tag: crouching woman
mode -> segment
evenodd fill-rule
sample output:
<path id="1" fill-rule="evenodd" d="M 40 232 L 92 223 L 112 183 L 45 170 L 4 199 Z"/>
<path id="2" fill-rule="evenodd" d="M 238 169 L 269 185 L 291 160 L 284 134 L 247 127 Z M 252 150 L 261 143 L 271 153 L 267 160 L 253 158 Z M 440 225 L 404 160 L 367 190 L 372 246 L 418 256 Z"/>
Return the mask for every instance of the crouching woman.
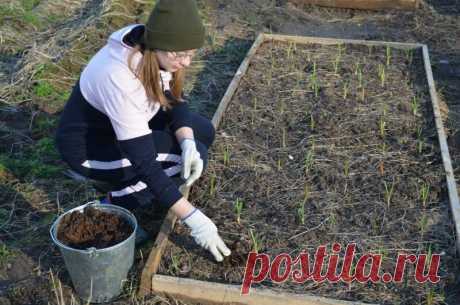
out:
<path id="1" fill-rule="evenodd" d="M 134 24 L 126 26 L 111 34 L 106 45 L 95 54 L 81 73 L 61 116 L 56 138 L 57 147 L 63 159 L 74 171 L 89 178 L 110 183 L 113 187 L 107 198 L 110 203 L 131 209 L 152 204 L 159 204 L 175 213 L 181 221 L 191 228 L 191 235 L 198 244 L 211 252 L 218 262 L 231 253 L 217 232 L 216 226 L 208 217 L 183 197 L 173 179 L 179 177 L 189 186 L 200 177 L 207 163 L 207 152 L 214 139 L 215 131 L 209 120 L 188 110 L 187 102 L 182 100 L 182 88 L 185 68 L 189 66 L 195 51 L 204 44 L 204 29 L 194 0 L 160 0 L 152 11 L 146 24 Z"/>

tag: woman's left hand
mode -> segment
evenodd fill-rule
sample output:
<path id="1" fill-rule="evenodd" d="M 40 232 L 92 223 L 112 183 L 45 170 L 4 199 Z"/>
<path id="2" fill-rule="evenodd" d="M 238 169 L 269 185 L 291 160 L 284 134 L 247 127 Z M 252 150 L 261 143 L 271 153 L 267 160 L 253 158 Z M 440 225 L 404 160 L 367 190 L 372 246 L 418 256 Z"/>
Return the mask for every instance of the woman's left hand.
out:
<path id="1" fill-rule="evenodd" d="M 201 175 L 203 170 L 203 161 L 201 158 L 200 154 L 197 150 L 195 141 L 193 139 L 185 138 L 180 144 L 182 151 L 182 159 L 183 165 L 181 173 L 182 178 L 186 180 L 186 184 L 189 188 Z"/>
<path id="2" fill-rule="evenodd" d="M 194 239 L 196 243 L 205 249 L 211 252 L 214 257 L 216 261 L 220 262 L 224 260 L 224 256 L 229 256 L 231 253 L 231 251 L 226 245 L 218 233 L 217 227 L 200 209 L 194 208 L 194 210 L 187 216 L 183 219 L 180 220 L 187 225 L 191 230 L 191 235 Z"/>

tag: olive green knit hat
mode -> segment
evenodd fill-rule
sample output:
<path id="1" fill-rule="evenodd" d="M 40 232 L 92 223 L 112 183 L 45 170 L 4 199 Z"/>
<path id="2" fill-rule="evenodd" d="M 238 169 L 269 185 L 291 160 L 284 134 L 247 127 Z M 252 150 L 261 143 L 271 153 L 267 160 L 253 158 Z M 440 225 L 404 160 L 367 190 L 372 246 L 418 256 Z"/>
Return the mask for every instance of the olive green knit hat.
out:
<path id="1" fill-rule="evenodd" d="M 200 18 L 197 6 L 194 0 L 159 0 L 151 13 L 145 26 L 144 37 L 145 47 L 152 50 L 155 49 L 166 51 L 182 51 L 200 48 L 204 43 L 204 27 Z"/>

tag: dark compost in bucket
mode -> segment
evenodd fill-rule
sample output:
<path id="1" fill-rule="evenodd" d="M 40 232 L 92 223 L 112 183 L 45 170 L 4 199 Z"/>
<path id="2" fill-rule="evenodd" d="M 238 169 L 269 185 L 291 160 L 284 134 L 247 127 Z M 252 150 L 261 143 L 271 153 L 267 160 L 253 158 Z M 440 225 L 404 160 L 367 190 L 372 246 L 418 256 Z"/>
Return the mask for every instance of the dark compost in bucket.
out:
<path id="1" fill-rule="evenodd" d="M 59 225 L 57 237 L 63 243 L 70 247 L 78 249 L 86 249 L 92 247 L 98 249 L 110 247 L 119 243 L 129 237 L 133 231 L 133 229 L 129 222 L 117 215 L 96 209 L 91 207 L 86 207 L 83 212 L 75 211 L 65 216 Z"/>

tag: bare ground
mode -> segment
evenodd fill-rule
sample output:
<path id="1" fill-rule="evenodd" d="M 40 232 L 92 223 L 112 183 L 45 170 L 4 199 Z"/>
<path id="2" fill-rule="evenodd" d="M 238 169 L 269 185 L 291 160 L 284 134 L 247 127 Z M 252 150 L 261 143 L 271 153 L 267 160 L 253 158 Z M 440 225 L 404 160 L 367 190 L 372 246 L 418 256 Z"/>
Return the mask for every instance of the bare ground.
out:
<path id="1" fill-rule="evenodd" d="M 72 86 L 83 66 L 104 42 L 110 32 L 128 23 L 144 21 L 152 5 L 152 1 L 74 1 L 33 0 L 2 3 L 2 10 L 9 13 L 0 16 L 0 135 L 2 139 L 0 154 L 0 267 L 0 304 L 66 304 L 78 303 L 72 295 L 71 284 L 58 251 L 50 243 L 48 229 L 57 213 L 85 202 L 100 194 L 92 184 L 72 181 L 60 174 L 65 167 L 61 162 L 52 147 L 52 138 L 58 115 Z M 459 19 L 460 5 L 458 0 L 429 1 L 416 12 L 389 11 L 381 12 L 365 12 L 353 10 L 294 6 L 283 0 L 274 1 L 264 0 L 245 1 L 201 0 L 200 4 L 208 31 L 207 42 L 190 70 L 187 92 L 195 110 L 210 117 L 254 38 L 261 31 L 287 34 L 427 43 L 429 47 L 438 92 L 445 103 L 443 107 L 451 154 L 457 177 L 460 169 L 460 137 L 458 121 L 460 110 L 460 23 Z M 117 304 L 140 304 L 133 296 L 138 279 L 137 275 L 149 250 L 149 243 L 137 252 L 136 265 L 123 294 Z M 153 297 L 146 300 L 142 300 L 143 304 L 182 304 L 177 300 Z M 58 294 L 63 291 L 64 303 Z M 454 297 L 445 303 L 453 304 Z"/>

